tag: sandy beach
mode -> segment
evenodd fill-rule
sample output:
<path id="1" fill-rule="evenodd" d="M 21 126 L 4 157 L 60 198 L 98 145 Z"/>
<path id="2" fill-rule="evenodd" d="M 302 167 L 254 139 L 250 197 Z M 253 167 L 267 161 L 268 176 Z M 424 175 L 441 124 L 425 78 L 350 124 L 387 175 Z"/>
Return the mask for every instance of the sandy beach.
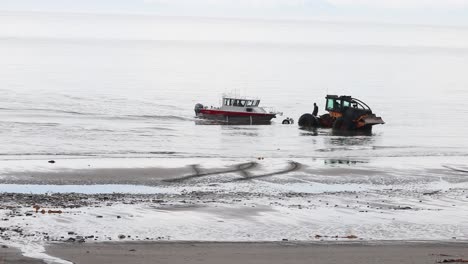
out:
<path id="1" fill-rule="evenodd" d="M 228 264 L 245 263 L 266 264 L 271 263 L 275 264 L 332 263 L 352 264 L 359 263 L 379 263 L 386 264 L 395 263 L 410 264 L 434 263 L 448 259 L 462 259 L 468 256 L 468 244 L 420 243 L 399 242 L 395 243 L 346 243 L 342 244 L 332 243 L 316 244 L 283 242 L 279 243 L 208 243 L 184 242 L 182 243 L 133 243 L 115 244 L 109 243 L 95 244 L 86 244 L 78 246 L 62 245 L 48 247 L 48 253 L 78 264 L 83 263 L 93 264 L 104 263 L 114 263 L 118 264 L 131 263 L 204 263 L 209 264 L 224 263 Z"/>
<path id="2" fill-rule="evenodd" d="M 137 264 L 156 263 L 203 263 L 210 264 L 223 263 L 232 264 L 239 263 L 266 264 L 270 263 L 274 264 L 331 263 L 355 264 L 353 263 L 411 264 L 442 263 L 452 261 L 468 259 L 468 243 L 418 242 L 399 241 L 393 242 L 374 241 L 376 242 L 318 243 L 280 242 L 245 243 L 195 242 L 140 242 L 108 243 L 62 244 L 52 244 L 47 247 L 47 254 L 78 264 L 92 264 L 109 263 L 122 264 L 133 263 Z M 15 263 L 36 264 L 44 262 L 23 257 L 17 251 L 10 249 L 0 249 L 0 263 Z"/>
<path id="3" fill-rule="evenodd" d="M 310 259 L 321 259 L 320 263 L 404 263 L 433 263 L 438 260 L 436 253 L 464 258 L 468 231 L 468 215 L 464 209 L 468 201 L 464 173 L 442 168 L 414 172 L 413 178 L 389 176 L 383 181 L 381 176 L 372 174 L 372 168 L 347 169 L 331 168 L 327 171 L 315 171 L 297 162 L 285 162 L 269 167 L 266 163 L 246 162 L 218 167 L 192 166 L 169 168 L 137 168 L 64 170 L 59 168 L 52 172 L 35 171 L 4 174 L 0 182 L 4 191 L 0 199 L 0 244 L 9 247 L 1 251 L 6 262 L 25 261 L 21 255 L 52 263 L 141 263 L 159 259 L 159 263 L 191 263 L 195 262 L 216 263 L 226 259 L 246 263 L 310 263 Z M 423 243 L 412 243 L 406 241 L 427 241 Z M 443 175 L 444 181 L 434 179 Z"/>

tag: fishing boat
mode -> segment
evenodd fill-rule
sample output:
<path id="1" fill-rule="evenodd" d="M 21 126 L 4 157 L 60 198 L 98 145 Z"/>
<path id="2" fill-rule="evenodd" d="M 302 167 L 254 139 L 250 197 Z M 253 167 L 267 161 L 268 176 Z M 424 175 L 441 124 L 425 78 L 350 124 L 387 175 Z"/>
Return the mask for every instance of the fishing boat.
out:
<path id="1" fill-rule="evenodd" d="M 270 124 L 272 119 L 276 117 L 276 115 L 281 113 L 266 110 L 265 108 L 259 106 L 261 100 L 257 99 L 252 99 L 242 98 L 235 96 L 222 96 L 222 106 L 218 107 L 212 107 L 205 106 L 199 103 L 195 105 L 194 110 L 197 118 L 212 120 L 228 124 L 246 124 L 250 125 L 259 124 Z"/>

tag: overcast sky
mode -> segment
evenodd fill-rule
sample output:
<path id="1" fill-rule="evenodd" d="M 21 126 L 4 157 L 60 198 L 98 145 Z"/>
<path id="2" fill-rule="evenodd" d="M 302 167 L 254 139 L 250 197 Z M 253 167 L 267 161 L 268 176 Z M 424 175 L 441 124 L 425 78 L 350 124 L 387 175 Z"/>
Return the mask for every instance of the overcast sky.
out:
<path id="1" fill-rule="evenodd" d="M 120 13 L 142 13 L 169 16 L 193 16 L 226 17 L 273 18 L 290 19 L 310 19 L 352 21 L 362 21 L 400 23 L 468 26 L 468 0 L 0 0 L 0 10 L 7 11 L 31 11 L 64 12 Z"/>

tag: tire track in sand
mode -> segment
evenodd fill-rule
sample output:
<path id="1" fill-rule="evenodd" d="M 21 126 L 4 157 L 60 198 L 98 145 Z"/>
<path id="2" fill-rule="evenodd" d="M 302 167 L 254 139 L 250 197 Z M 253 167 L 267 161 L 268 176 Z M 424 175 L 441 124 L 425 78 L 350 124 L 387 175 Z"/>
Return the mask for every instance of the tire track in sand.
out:
<path id="1" fill-rule="evenodd" d="M 231 181 L 232 182 L 243 181 L 257 179 L 269 177 L 284 174 L 289 173 L 297 170 L 301 168 L 301 164 L 297 162 L 291 161 L 289 161 L 289 167 L 284 170 L 265 174 L 257 175 L 249 176 L 251 175 L 244 175 L 243 174 L 244 178 L 238 178 Z"/>
<path id="2" fill-rule="evenodd" d="M 249 163 L 244 163 L 236 165 L 233 169 L 229 169 L 227 170 L 210 172 L 202 173 L 200 168 L 198 164 L 191 165 L 192 168 L 195 173 L 195 174 L 177 178 L 161 180 L 164 182 L 181 182 L 192 179 L 199 178 L 207 176 L 222 174 L 239 172 L 242 176 L 246 177 L 250 177 L 250 173 L 247 170 L 255 168 L 258 164 L 259 163 L 253 162 L 247 162 Z"/>

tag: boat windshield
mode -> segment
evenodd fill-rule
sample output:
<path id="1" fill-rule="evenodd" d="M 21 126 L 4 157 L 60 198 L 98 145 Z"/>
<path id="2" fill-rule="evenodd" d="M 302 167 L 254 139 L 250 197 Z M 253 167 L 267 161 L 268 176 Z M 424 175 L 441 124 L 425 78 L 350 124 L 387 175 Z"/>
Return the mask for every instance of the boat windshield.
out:
<path id="1" fill-rule="evenodd" d="M 223 105 L 229 106 L 246 107 L 254 107 L 259 105 L 260 101 L 261 100 L 249 100 L 239 99 L 223 98 Z"/>
<path id="2" fill-rule="evenodd" d="M 247 100 L 247 105 L 245 105 L 250 107 L 254 106 L 258 106 L 258 105 L 260 101 L 258 100 Z"/>

